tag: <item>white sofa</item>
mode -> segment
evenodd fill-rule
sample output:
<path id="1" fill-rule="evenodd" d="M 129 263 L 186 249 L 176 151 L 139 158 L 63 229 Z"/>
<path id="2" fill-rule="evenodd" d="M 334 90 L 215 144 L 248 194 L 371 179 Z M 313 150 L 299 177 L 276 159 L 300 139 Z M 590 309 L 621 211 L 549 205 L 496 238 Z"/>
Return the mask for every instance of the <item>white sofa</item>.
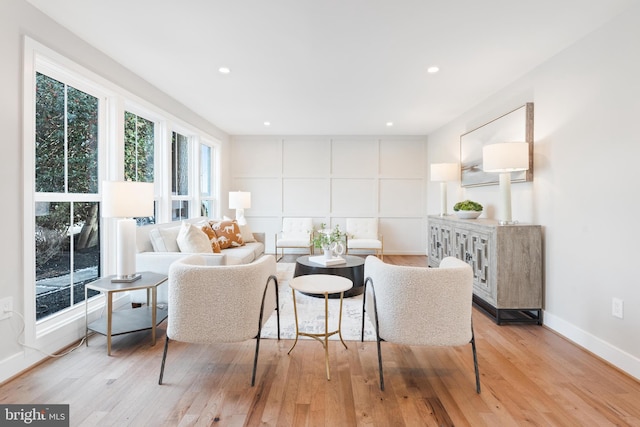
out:
<path id="1" fill-rule="evenodd" d="M 170 265 L 175 261 L 193 254 L 191 253 L 181 252 L 175 241 L 183 221 L 196 225 L 211 221 L 206 217 L 197 217 L 190 219 L 168 223 L 145 225 L 136 228 L 136 243 L 137 247 L 136 260 L 136 270 L 141 272 L 148 271 L 168 275 Z M 265 233 L 253 233 L 249 232 L 252 238 L 242 233 L 245 241 L 243 246 L 224 249 L 219 253 L 211 253 L 201 254 L 206 260 L 206 265 L 236 265 L 247 264 L 259 259 L 264 254 L 265 248 Z M 151 241 L 151 234 L 154 229 L 159 230 L 164 238 L 165 247 L 163 251 L 155 251 Z M 158 289 L 158 302 L 167 302 L 167 287 L 163 284 Z M 142 292 L 133 292 L 132 297 L 132 302 L 146 302 L 146 294 Z"/>

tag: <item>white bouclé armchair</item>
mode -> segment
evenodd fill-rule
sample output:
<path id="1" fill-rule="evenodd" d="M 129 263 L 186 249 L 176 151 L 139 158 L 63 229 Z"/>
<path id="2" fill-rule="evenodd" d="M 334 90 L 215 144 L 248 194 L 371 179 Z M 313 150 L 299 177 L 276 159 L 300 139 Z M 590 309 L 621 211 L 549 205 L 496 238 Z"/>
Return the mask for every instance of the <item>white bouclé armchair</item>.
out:
<path id="1" fill-rule="evenodd" d="M 274 257 L 267 255 L 250 264 L 223 266 L 206 265 L 207 258 L 199 255 L 193 255 L 174 262 L 169 269 L 168 280 L 169 311 L 167 333 L 158 384 L 162 383 L 169 340 L 191 343 L 206 344 L 238 342 L 256 338 L 256 344 L 251 385 L 255 384 L 256 370 L 259 350 L 261 329 L 272 313 L 276 310 L 278 340 L 280 336 L 280 327 L 278 305 L 278 285 L 276 277 L 276 263 Z"/>
<path id="2" fill-rule="evenodd" d="M 368 316 L 376 331 L 380 381 L 380 388 L 384 391 L 384 381 L 382 368 L 381 341 L 385 341 L 407 345 L 446 346 L 459 346 L 471 344 L 473 354 L 476 382 L 476 392 L 480 394 L 480 383 L 475 342 L 472 323 L 473 274 L 470 265 L 454 257 L 445 257 L 437 268 L 401 266 L 387 264 L 372 256 L 368 256 L 365 262 L 365 289 L 363 303 L 363 316 L 362 331 L 364 338 L 364 312 Z"/>

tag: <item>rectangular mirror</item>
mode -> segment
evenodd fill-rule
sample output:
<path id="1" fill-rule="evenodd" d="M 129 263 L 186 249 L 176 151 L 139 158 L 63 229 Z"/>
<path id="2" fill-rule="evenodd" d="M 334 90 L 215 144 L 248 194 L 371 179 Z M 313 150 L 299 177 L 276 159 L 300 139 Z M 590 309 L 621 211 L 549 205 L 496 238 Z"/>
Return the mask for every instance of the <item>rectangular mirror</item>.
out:
<path id="1" fill-rule="evenodd" d="M 489 185 L 498 185 L 498 173 L 487 173 L 482 170 L 482 154 L 484 145 L 507 142 L 529 142 L 529 171 L 513 172 L 511 178 L 511 183 L 533 181 L 533 103 L 528 103 L 460 136 L 461 186 L 466 187 Z"/>

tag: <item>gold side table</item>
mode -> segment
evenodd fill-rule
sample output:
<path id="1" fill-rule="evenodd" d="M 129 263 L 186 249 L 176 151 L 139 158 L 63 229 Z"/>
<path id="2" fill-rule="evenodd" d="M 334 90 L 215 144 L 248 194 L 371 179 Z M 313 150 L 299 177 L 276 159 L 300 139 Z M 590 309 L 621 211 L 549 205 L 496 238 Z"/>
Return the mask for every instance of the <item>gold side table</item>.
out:
<path id="1" fill-rule="evenodd" d="M 88 331 L 92 330 L 107 337 L 107 355 L 111 355 L 112 336 L 151 329 L 152 333 L 152 346 L 156 341 L 156 326 L 166 319 L 168 315 L 167 308 L 157 308 L 157 287 L 168 280 L 167 275 L 149 272 L 143 272 L 140 279 L 134 282 L 112 282 L 111 279 L 115 276 L 107 276 L 85 285 L 85 343 L 88 347 Z M 119 292 L 133 291 L 136 290 L 147 290 L 147 306 L 138 308 L 113 311 L 113 294 Z M 107 303 L 106 316 L 88 324 L 88 302 L 87 293 L 89 289 L 105 293 Z"/>
<path id="2" fill-rule="evenodd" d="M 289 284 L 292 290 L 296 335 L 295 341 L 288 353 L 289 355 L 296 345 L 298 341 L 298 336 L 306 336 L 314 339 L 320 342 L 323 346 L 325 353 L 325 361 L 327 380 L 330 380 L 330 375 L 328 345 L 328 338 L 335 334 L 339 335 L 340 340 L 346 349 L 348 348 L 343 339 L 341 332 L 342 309 L 344 292 L 352 288 L 353 282 L 346 278 L 334 275 L 316 274 L 299 276 L 292 279 Z M 296 290 L 303 293 L 310 294 L 323 294 L 325 299 L 325 333 L 312 333 L 299 331 L 297 307 L 296 304 Z M 328 306 L 329 294 L 334 294 L 339 292 L 340 296 L 339 318 L 337 329 L 330 332 L 328 329 Z"/>

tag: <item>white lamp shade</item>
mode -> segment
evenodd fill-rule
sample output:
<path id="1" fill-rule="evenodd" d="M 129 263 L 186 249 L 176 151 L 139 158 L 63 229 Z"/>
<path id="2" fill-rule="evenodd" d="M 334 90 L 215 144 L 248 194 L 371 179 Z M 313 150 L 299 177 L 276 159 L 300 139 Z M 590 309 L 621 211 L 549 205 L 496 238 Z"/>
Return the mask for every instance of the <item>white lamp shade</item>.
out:
<path id="1" fill-rule="evenodd" d="M 101 213 L 102 217 L 126 218 L 154 216 L 154 183 L 123 181 L 103 181 L 102 186 L 102 200 Z"/>
<path id="2" fill-rule="evenodd" d="M 491 144 L 483 147 L 483 170 L 486 172 L 506 172 L 523 171 L 529 169 L 529 144 L 526 142 L 510 142 L 506 143 Z"/>
<path id="3" fill-rule="evenodd" d="M 431 181 L 437 182 L 454 181 L 458 179 L 459 173 L 459 167 L 457 163 L 435 163 L 430 166 L 431 177 Z"/>
<path id="4" fill-rule="evenodd" d="M 237 192 L 229 192 L 229 209 L 242 209 L 251 207 L 251 193 L 249 192 L 235 191 Z"/>

